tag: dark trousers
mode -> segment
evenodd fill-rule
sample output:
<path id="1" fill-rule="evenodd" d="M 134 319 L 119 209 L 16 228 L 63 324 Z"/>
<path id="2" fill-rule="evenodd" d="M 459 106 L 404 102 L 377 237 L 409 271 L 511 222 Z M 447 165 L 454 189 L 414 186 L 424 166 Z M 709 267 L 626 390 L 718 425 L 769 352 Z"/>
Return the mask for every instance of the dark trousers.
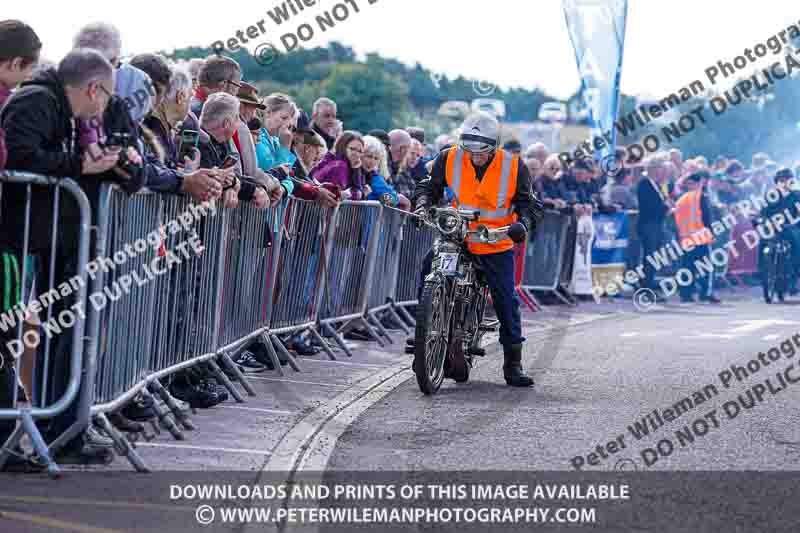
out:
<path id="1" fill-rule="evenodd" d="M 711 295 L 713 288 L 713 282 L 714 274 L 713 269 L 710 273 L 705 270 L 700 271 L 695 266 L 695 262 L 704 262 L 704 259 L 709 257 L 711 250 L 710 245 L 701 245 L 686 253 L 682 258 L 682 268 L 692 272 L 692 282 L 684 286 L 679 284 L 679 291 L 682 299 L 686 299 L 691 298 L 696 288 L 701 299 L 707 298 Z M 682 274 L 678 276 L 678 282 L 686 281 Z"/>
<path id="2" fill-rule="evenodd" d="M 519 307 L 519 302 L 514 285 L 515 274 L 514 255 L 513 250 L 500 253 L 476 256 L 479 264 L 484 273 L 491 295 L 496 314 L 500 324 L 500 344 L 505 347 L 523 343 L 525 339 L 521 333 L 521 317 Z M 430 273 L 433 256 L 432 249 L 424 259 L 418 290 L 418 299 L 421 299 L 425 277 Z"/>
<path id="3" fill-rule="evenodd" d="M 656 270 L 647 257 L 653 257 L 662 244 L 663 228 L 661 224 L 646 224 L 639 227 L 638 231 L 643 250 L 642 261 L 644 273 L 644 279 L 641 286 L 656 291 L 658 287 L 655 280 Z"/>

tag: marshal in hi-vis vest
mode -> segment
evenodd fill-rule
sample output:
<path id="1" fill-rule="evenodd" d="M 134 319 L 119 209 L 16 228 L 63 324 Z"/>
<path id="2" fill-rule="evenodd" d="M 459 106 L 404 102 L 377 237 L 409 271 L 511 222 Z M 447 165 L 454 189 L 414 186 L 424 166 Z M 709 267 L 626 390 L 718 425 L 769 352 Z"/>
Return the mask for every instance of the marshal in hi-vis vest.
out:
<path id="1" fill-rule="evenodd" d="M 686 193 L 678 200 L 675 210 L 675 220 L 681 242 L 681 248 L 688 249 L 698 246 L 711 244 L 713 240 L 712 232 L 703 224 L 701 206 L 700 207 L 702 191 L 692 191 Z"/>
<path id="2" fill-rule="evenodd" d="M 480 211 L 479 221 L 469 223 L 469 229 L 474 229 L 482 224 L 492 229 L 513 224 L 518 220 L 512 206 L 512 200 L 516 193 L 519 162 L 519 158 L 501 149 L 497 150 L 481 181 L 478 181 L 473 165 L 467 153 L 458 146 L 454 146 L 448 153 L 446 168 L 446 181 L 455 196 L 453 207 Z M 492 244 L 476 242 L 468 239 L 467 244 L 470 252 L 477 255 L 483 255 L 503 252 L 513 248 L 513 243 L 509 237 Z"/>

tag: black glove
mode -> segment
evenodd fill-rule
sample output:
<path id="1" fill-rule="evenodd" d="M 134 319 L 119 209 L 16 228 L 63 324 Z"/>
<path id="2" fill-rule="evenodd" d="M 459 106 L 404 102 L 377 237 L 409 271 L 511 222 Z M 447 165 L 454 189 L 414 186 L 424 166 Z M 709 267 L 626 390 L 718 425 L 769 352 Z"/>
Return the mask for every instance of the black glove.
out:
<path id="1" fill-rule="evenodd" d="M 511 225 L 507 233 L 509 237 L 513 242 L 517 243 L 524 242 L 527 238 L 527 230 L 524 224 L 518 222 Z"/>

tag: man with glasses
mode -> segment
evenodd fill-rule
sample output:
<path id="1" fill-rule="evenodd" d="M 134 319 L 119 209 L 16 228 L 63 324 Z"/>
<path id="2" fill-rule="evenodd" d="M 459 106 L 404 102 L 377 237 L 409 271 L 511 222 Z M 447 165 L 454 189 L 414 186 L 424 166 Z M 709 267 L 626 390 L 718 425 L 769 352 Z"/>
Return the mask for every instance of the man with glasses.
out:
<path id="1" fill-rule="evenodd" d="M 235 97 L 242 86 L 241 68 L 236 61 L 228 57 L 212 55 L 206 59 L 198 74 L 198 85 L 191 106 L 191 110 L 197 117 L 201 115 L 203 104 L 210 95 L 221 92 L 225 92 Z"/>
<path id="2" fill-rule="evenodd" d="M 503 377 L 509 386 L 530 387 L 534 381 L 523 372 L 521 363 L 523 342 L 519 305 L 514 286 L 514 243 L 525 242 L 542 215 L 542 206 L 532 191 L 529 172 L 518 156 L 498 148 L 499 124 L 493 116 L 481 112 L 470 115 L 462 125 L 459 143 L 441 152 L 435 161 L 429 178 L 420 182 L 417 187 L 415 201 L 417 215 L 425 218 L 428 207 L 438 205 L 447 187 L 453 196 L 452 206 L 482 211 L 480 217 L 472 226 L 482 224 L 492 228 L 510 226 L 508 238 L 492 244 L 468 241 L 468 250 L 477 257 L 487 280 L 500 327 L 500 342 L 504 350 Z M 422 281 L 428 274 L 432 257 L 432 251 L 426 258 L 423 268 Z M 479 347 L 471 347 L 470 351 L 477 355 L 482 351 Z"/>
<path id="3" fill-rule="evenodd" d="M 111 98 L 115 80 L 115 69 L 100 52 L 90 49 L 77 49 L 70 52 L 57 67 L 43 70 L 26 83 L 8 100 L 0 113 L 0 125 L 6 130 L 9 152 L 7 169 L 75 179 L 90 199 L 96 198 L 100 182 L 97 178 L 117 165 L 119 149 L 104 149 L 97 147 L 93 155 L 80 147 L 76 122 L 81 119 L 91 121 L 102 115 Z M 54 196 L 49 189 L 32 187 L 30 213 L 35 215 L 35 222 L 30 223 L 29 254 L 38 257 L 42 272 L 35 273 L 39 292 L 45 293 L 76 275 L 80 222 L 80 210 L 70 195 L 62 194 L 59 205 L 57 246 L 51 258 L 51 230 L 53 226 Z M 3 230 L 0 234 L 0 248 L 15 251 L 20 266 L 25 228 L 26 186 L 6 184 L 3 188 L 0 210 L 3 214 Z M 45 353 L 45 345 L 49 345 L 49 381 L 39 395 L 44 394 L 47 405 L 61 397 L 66 388 L 69 373 L 72 328 L 67 328 L 63 333 L 42 339 L 41 354 Z M 114 458 L 109 448 L 93 443 L 85 432 L 66 444 L 57 455 L 56 460 L 61 463 L 106 463 Z M 76 421 L 75 402 L 66 411 L 52 420 L 42 435 L 50 443 Z M 71 294 L 52 305 L 52 317 L 76 304 Z M 40 372 L 44 364 L 43 357 L 36 366 Z M 53 286 L 49 286 L 51 263 Z"/>

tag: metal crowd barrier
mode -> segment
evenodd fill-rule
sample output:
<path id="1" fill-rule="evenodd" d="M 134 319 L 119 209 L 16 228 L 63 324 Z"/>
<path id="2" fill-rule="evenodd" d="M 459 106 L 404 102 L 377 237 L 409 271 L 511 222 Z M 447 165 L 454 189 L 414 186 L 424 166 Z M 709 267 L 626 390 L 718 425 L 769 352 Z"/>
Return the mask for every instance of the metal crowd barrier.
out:
<path id="1" fill-rule="evenodd" d="M 83 356 L 91 214 L 88 198 L 74 180 L 14 172 L 0 173 L 0 224 L 7 224 L 11 216 L 23 223 L 23 235 L 15 235 L 5 230 L 3 262 L 5 284 L 3 302 L 6 321 L 0 334 L 0 369 L 3 404 L 0 409 L 0 423 L 4 426 L 0 452 L 0 470 L 12 454 L 18 454 L 18 446 L 25 433 L 29 436 L 35 452 L 54 478 L 60 471 L 51 455 L 83 432 L 89 422 L 89 409 L 92 398 L 90 380 L 82 381 L 82 375 L 91 376 L 95 373 L 95 359 Z M 20 404 L 17 394 L 17 379 L 22 369 L 23 358 L 32 363 L 25 355 L 17 358 L 10 351 L 14 342 L 18 354 L 23 340 L 36 351 L 33 371 L 34 391 L 28 390 L 29 405 Z M 49 418 L 54 425 L 57 417 L 59 422 L 55 427 L 58 436 L 46 444 L 35 421 Z M 49 218 L 50 232 L 46 243 L 33 236 L 34 226 L 40 227 Z M 23 331 L 23 323 L 38 317 L 42 327 L 37 329 Z M 10 287 L 12 276 L 21 282 L 21 286 Z M 30 268 L 33 260 L 38 260 L 39 268 Z M 47 188 L 47 201 L 41 194 Z"/>
<path id="2" fill-rule="evenodd" d="M 412 231 L 411 215 L 404 211 L 389 207 L 383 208 L 376 255 L 376 263 L 367 305 L 368 315 L 379 332 L 391 344 L 393 342 L 377 314 L 382 313 L 390 315 L 407 336 L 410 331 L 395 310 L 394 302 L 397 288 L 400 263 L 400 255 L 402 250 L 403 236 L 406 231 Z"/>
<path id="3" fill-rule="evenodd" d="M 574 243 L 571 257 L 569 253 L 569 236 L 570 228 L 575 226 L 572 216 L 553 210 L 546 210 L 536 233 L 532 235 L 525 251 L 525 258 L 521 283 L 521 288 L 536 301 L 533 291 L 551 293 L 562 299 L 560 292 L 566 263 L 570 264 L 569 273 L 571 278 L 571 266 L 574 256 Z M 566 285 L 568 286 L 571 279 L 567 278 Z"/>
<path id="4" fill-rule="evenodd" d="M 82 282 L 76 301 L 86 302 L 86 341 L 83 318 L 73 325 L 69 378 L 64 394 L 34 408 L 19 407 L 15 397 L 10 409 L 0 409 L 0 420 L 21 420 L 0 456 L 0 466 L 25 432 L 31 435 L 38 456 L 49 460 L 48 451 L 32 420 L 56 416 L 69 408 L 78 410 L 78 420 L 49 447 L 51 452 L 85 430 L 92 419 L 113 439 L 118 454 L 125 456 L 137 470 L 148 471 L 134 447 L 110 422 L 108 416 L 123 408 L 137 396 L 151 397 L 160 425 L 178 439 L 195 426 L 160 382 L 177 372 L 201 364 L 240 402 L 245 400 L 232 381 L 238 381 L 250 396 L 256 393 L 230 358 L 254 339 L 265 343 L 278 372 L 282 372 L 276 350 L 287 357 L 294 370 L 301 370 L 278 336 L 310 332 L 332 360 L 336 357 L 320 331 L 322 327 L 347 355 L 352 355 L 340 335 L 359 324 L 380 344 L 391 340 L 378 317 L 384 312 L 400 323 L 411 319 L 403 308 L 415 304 L 420 266 L 433 241 L 432 231 L 411 225 L 410 214 L 372 202 L 344 202 L 332 210 L 292 197 L 277 209 L 259 210 L 248 204 L 229 210 L 218 204 L 197 204 L 186 198 L 143 191 L 130 197 L 113 184 L 102 184 L 98 192 L 96 211 L 97 233 L 89 263 L 91 209 L 86 196 L 74 181 L 11 174 L 0 181 L 50 187 L 70 193 L 80 205 L 77 271 Z M 53 356 L 46 342 L 39 372 L 45 385 Z M 33 211 L 28 193 L 26 235 L 21 257 L 29 257 L 28 235 Z M 37 293 L 44 293 L 45 281 L 36 279 Z M 48 289 L 62 282 L 51 274 Z M 231 379 L 220 369 L 218 361 L 230 369 Z M 52 210 L 59 217 L 58 200 Z"/>
<path id="5" fill-rule="evenodd" d="M 350 356 L 351 352 L 340 335 L 361 323 L 369 336 L 384 347 L 384 343 L 367 318 L 367 308 L 370 288 L 371 288 L 379 241 L 383 207 L 379 202 L 353 202 L 347 201 L 341 203 L 336 209 L 334 225 L 329 244 L 325 270 L 323 294 L 318 323 L 323 330 L 333 337 L 339 346 Z M 342 324 L 337 330 L 333 328 L 338 324 Z"/>
<path id="6" fill-rule="evenodd" d="M 270 284 L 272 294 L 268 325 L 270 342 L 265 342 L 269 348 L 276 347 L 295 368 L 297 364 L 279 337 L 279 334 L 298 334 L 308 331 L 321 346 L 331 360 L 335 360 L 336 356 L 317 331 L 317 324 L 324 287 L 324 277 L 327 254 L 335 225 L 336 211 L 322 208 L 315 203 L 291 197 L 288 204 L 284 226 L 279 236 L 279 245 L 275 250 L 275 267 Z M 277 366 L 276 354 L 270 348 L 270 356 Z"/>
<path id="7" fill-rule="evenodd" d="M 186 368 L 205 362 L 218 380 L 228 388 L 237 401 L 243 401 L 240 394 L 215 363 L 222 324 L 221 315 L 230 221 L 237 214 L 209 204 L 195 204 L 184 198 L 144 192 L 129 197 L 113 184 L 102 184 L 97 210 L 98 234 L 95 249 L 95 262 L 104 262 L 104 258 L 114 258 L 116 264 L 109 271 L 101 270 L 93 281 L 91 318 L 97 321 L 97 333 L 91 337 L 97 340 L 96 356 L 99 362 L 97 375 L 86 378 L 92 382 L 95 399 L 91 411 L 92 416 L 113 440 L 120 455 L 125 455 L 138 470 L 147 471 L 146 466 L 130 444 L 111 424 L 106 415 L 120 410 L 138 395 L 151 398 L 160 423 L 178 440 L 184 439 L 180 426 L 190 431 L 194 426 L 185 413 L 180 410 L 159 380 Z M 245 389 L 252 394 L 252 388 L 244 381 Z M 164 405 L 155 400 L 156 395 L 163 401 Z"/>
<path id="8" fill-rule="evenodd" d="M 409 219 L 404 228 L 399 256 L 399 261 L 397 281 L 394 298 L 395 310 L 408 324 L 413 325 L 415 319 L 407 312 L 406 307 L 413 306 L 418 303 L 419 279 L 425 257 L 432 248 L 435 238 L 434 230 L 427 226 L 418 226 Z"/>

